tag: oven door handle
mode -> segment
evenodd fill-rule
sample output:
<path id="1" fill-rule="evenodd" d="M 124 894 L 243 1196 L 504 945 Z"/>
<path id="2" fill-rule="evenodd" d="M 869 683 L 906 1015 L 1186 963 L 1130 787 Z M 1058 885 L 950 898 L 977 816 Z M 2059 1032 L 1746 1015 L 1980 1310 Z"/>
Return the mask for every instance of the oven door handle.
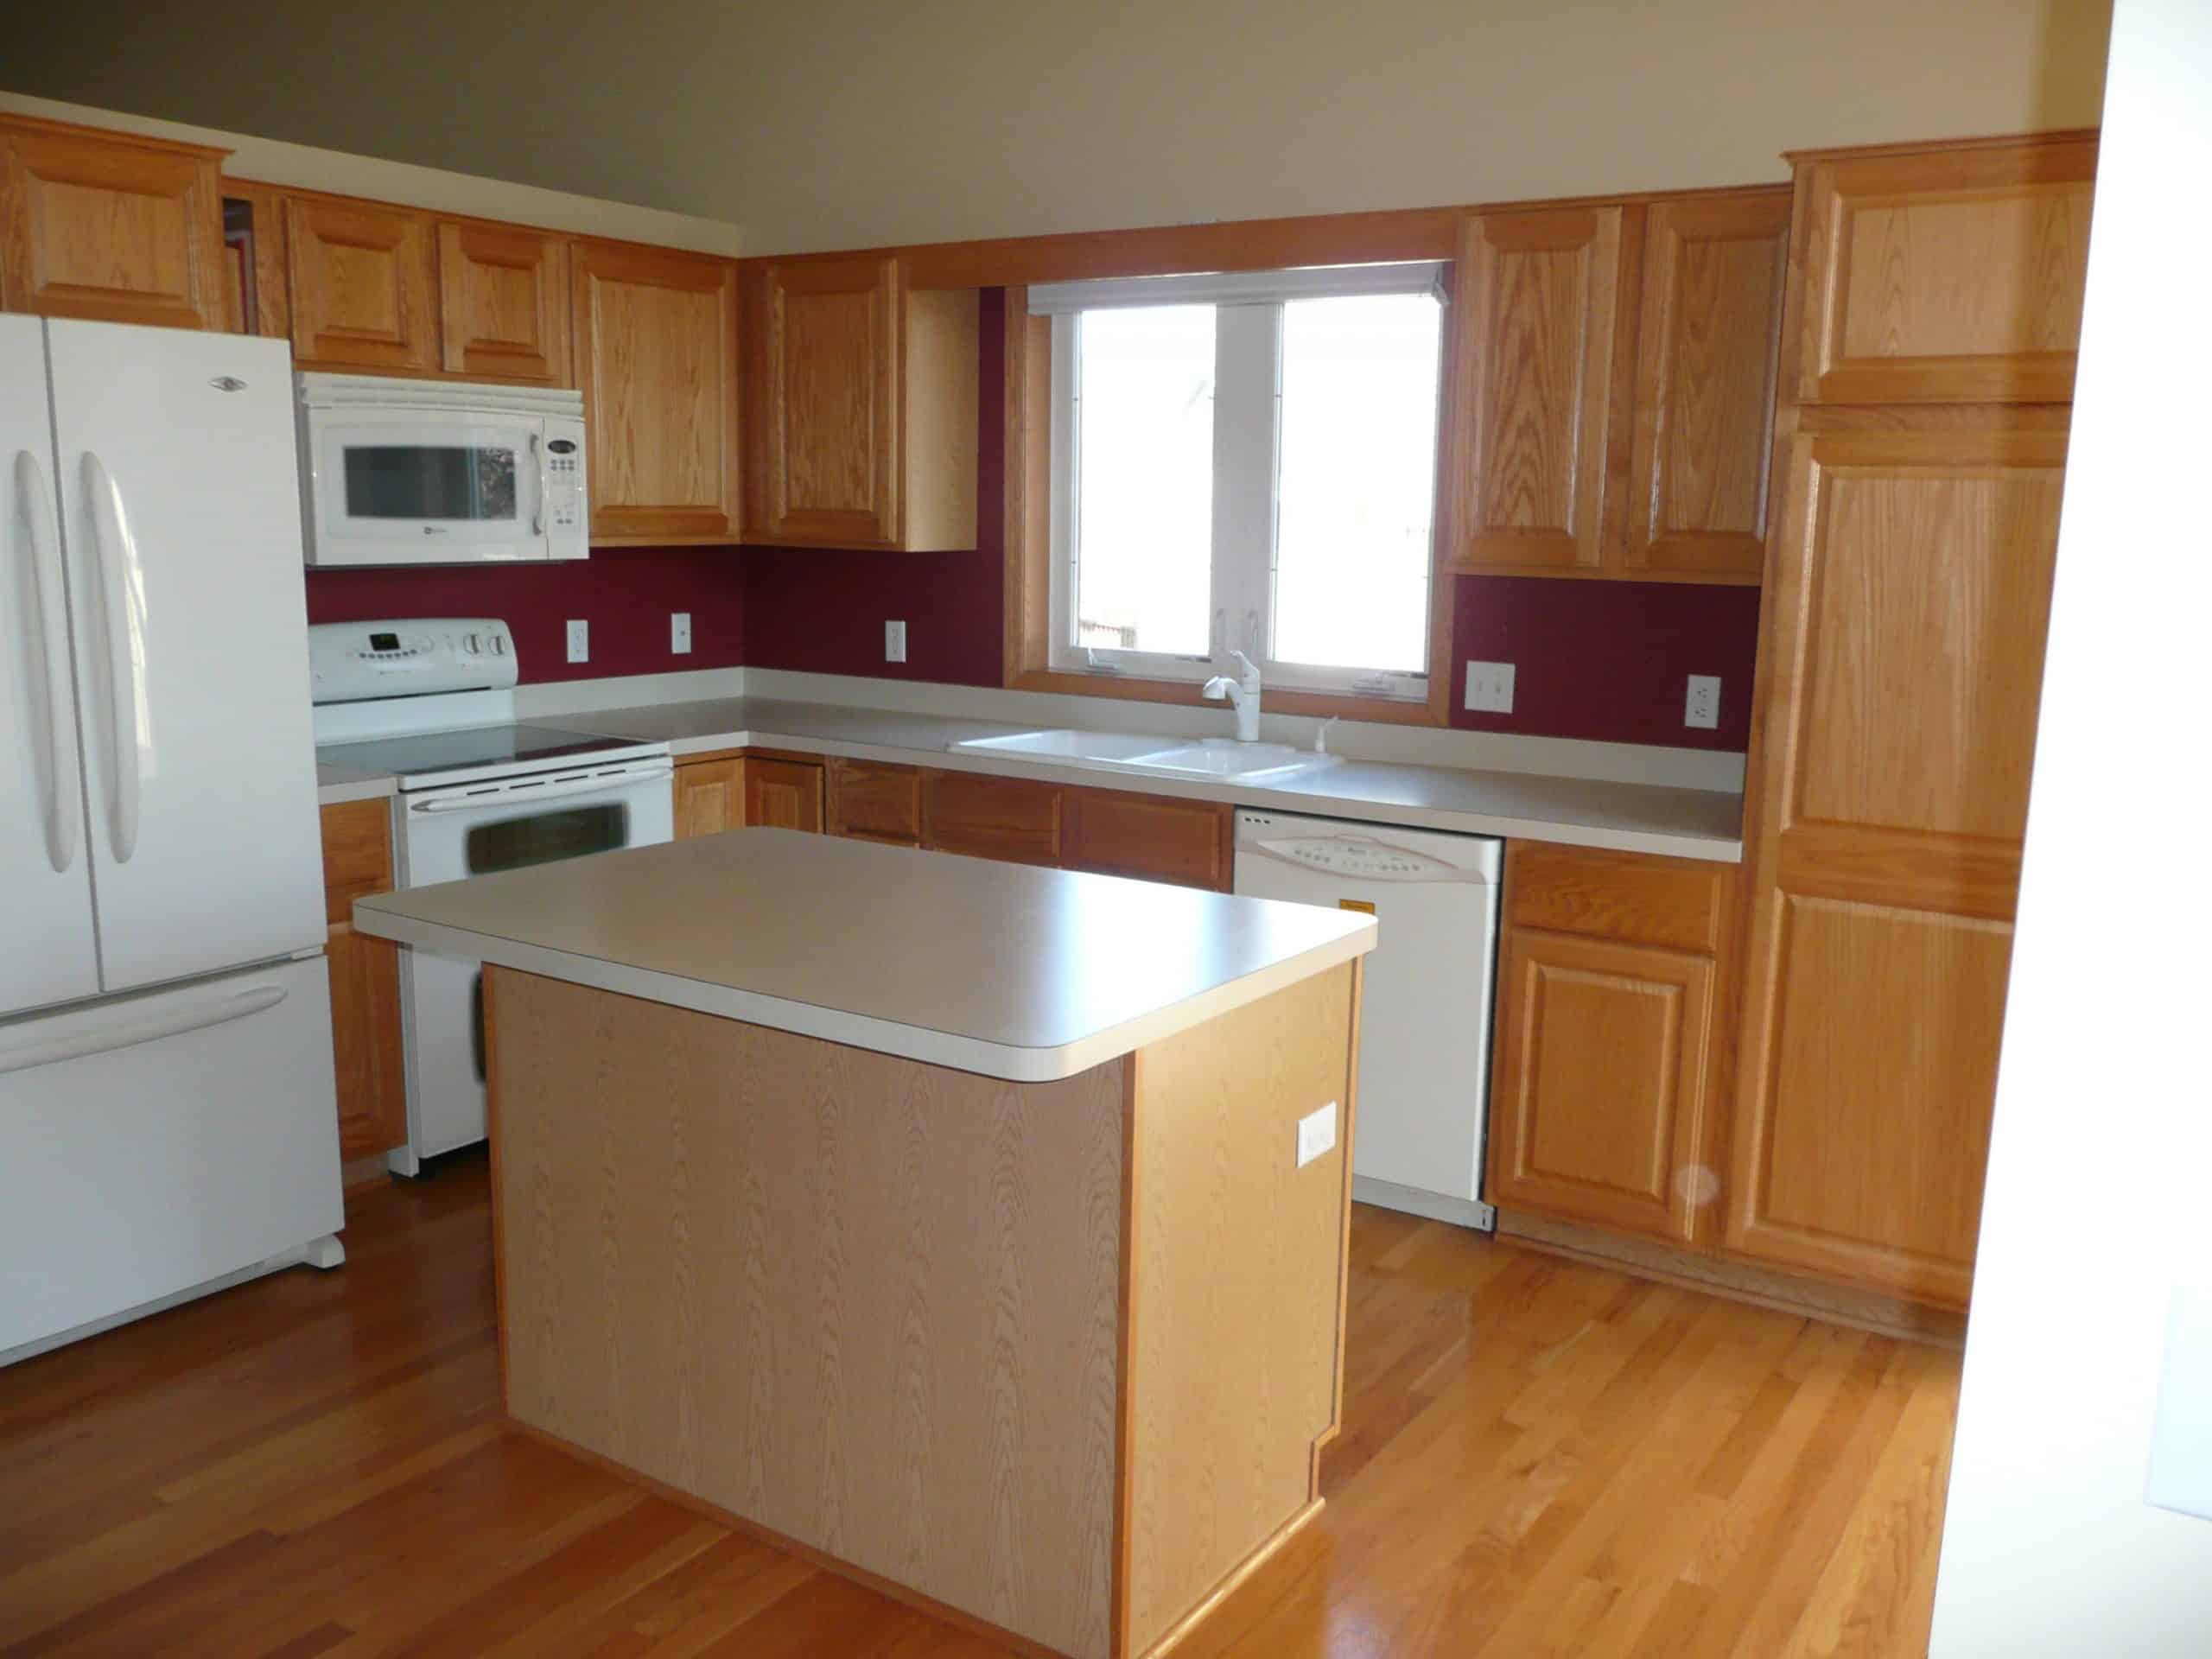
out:
<path id="1" fill-rule="evenodd" d="M 616 774 L 568 780 L 541 785 L 507 786 L 470 794 L 436 797 L 410 802 L 410 813 L 433 814 L 604 792 L 633 785 L 673 776 L 673 763 L 665 766 L 644 767 Z"/>

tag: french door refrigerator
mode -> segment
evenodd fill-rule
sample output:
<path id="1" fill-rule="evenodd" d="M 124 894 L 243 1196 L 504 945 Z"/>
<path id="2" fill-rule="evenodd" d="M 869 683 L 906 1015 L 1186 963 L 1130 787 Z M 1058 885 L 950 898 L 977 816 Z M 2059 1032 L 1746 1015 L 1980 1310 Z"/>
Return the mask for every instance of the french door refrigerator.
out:
<path id="1" fill-rule="evenodd" d="M 288 346 L 279 340 L 0 315 L 0 1364 L 225 1283 L 302 1259 L 334 1266 L 342 1221 L 302 582 L 302 523 Z"/>

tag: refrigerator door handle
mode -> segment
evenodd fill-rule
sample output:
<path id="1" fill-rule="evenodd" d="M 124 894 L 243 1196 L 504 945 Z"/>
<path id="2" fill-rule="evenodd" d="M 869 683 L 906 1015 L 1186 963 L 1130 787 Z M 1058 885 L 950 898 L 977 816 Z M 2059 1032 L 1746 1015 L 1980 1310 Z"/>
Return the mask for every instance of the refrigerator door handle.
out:
<path id="1" fill-rule="evenodd" d="M 80 474 L 92 531 L 109 682 L 110 836 L 116 862 L 127 863 L 135 850 L 139 825 L 138 712 L 145 702 L 140 647 L 144 630 L 140 608 L 144 587 L 137 550 L 118 486 L 96 453 L 87 450 L 81 460 Z"/>
<path id="2" fill-rule="evenodd" d="M 286 999 L 289 991 L 280 984 L 263 983 L 213 998 L 137 1017 L 124 1016 L 109 1023 L 0 1046 L 0 1075 L 109 1052 L 234 1021 L 274 1007 Z"/>
<path id="3" fill-rule="evenodd" d="M 31 679 L 34 690 L 42 685 L 46 699 L 46 763 L 40 779 L 46 791 L 44 829 L 48 861 L 54 873 L 65 873 L 73 862 L 79 824 L 75 743 L 71 724 L 71 697 L 66 649 L 56 642 L 66 639 L 59 538 L 53 498 L 34 452 L 22 448 L 15 458 L 15 484 L 28 534 L 29 607 L 35 612 L 35 626 L 27 630 L 27 647 L 34 655 Z"/>

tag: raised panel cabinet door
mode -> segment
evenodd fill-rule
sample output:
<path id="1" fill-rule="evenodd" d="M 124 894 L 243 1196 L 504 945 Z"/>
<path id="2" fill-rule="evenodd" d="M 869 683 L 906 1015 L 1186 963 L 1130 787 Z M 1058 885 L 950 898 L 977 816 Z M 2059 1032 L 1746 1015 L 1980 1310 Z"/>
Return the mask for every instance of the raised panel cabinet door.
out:
<path id="1" fill-rule="evenodd" d="M 583 393 L 592 456 L 591 537 L 594 543 L 658 540 L 734 541 L 740 529 L 735 272 L 730 262 L 622 245 L 580 242 L 572 245 L 571 279 L 576 379 Z"/>
<path id="2" fill-rule="evenodd" d="M 408 1140 L 397 946 L 389 941 L 358 933 L 348 922 L 331 925 L 327 938 L 340 1156 L 346 1160 L 386 1152 Z"/>
<path id="3" fill-rule="evenodd" d="M 286 199 L 284 219 L 295 362 L 301 368 L 337 371 L 361 370 L 423 373 L 437 368 L 435 244 L 429 214 L 382 204 L 292 196 Z"/>
<path id="4" fill-rule="evenodd" d="M 1230 889 L 1235 817 L 1230 806 L 1100 790 L 1066 790 L 1066 830 L 1064 861 L 1068 868 L 1098 874 L 1123 875 L 1218 891 Z"/>
<path id="5" fill-rule="evenodd" d="M 437 225 L 442 365 L 448 373 L 479 378 L 507 379 L 562 386 L 570 385 L 569 275 L 565 238 L 525 229 L 448 220 Z"/>
<path id="6" fill-rule="evenodd" d="M 826 828 L 831 835 L 912 847 L 920 843 L 922 812 L 922 773 L 916 767 L 833 759 L 826 764 Z"/>
<path id="7" fill-rule="evenodd" d="M 776 265 L 766 270 L 765 410 L 761 434 L 764 499 L 758 529 L 768 537 L 830 545 L 896 545 L 900 533 L 901 304 L 897 262 L 884 257 Z"/>
<path id="8" fill-rule="evenodd" d="M 1064 798 L 1069 792 L 1052 784 L 978 773 L 930 771 L 924 779 L 924 845 L 936 851 L 1052 867 L 1062 862 Z"/>
<path id="9" fill-rule="evenodd" d="M 1616 337 L 1624 278 L 1622 208 L 1603 207 L 1471 215 L 1464 229 L 1458 277 L 1462 318 L 1455 327 L 1456 454 L 1452 477 L 1459 564 L 1539 570 L 1596 570 L 1605 559 L 1607 460 L 1612 442 Z"/>
<path id="10" fill-rule="evenodd" d="M 1657 201 L 1647 212 L 1624 565 L 1632 573 L 1757 581 L 1764 561 L 1778 353 L 1790 207 L 1789 191 Z"/>
<path id="11" fill-rule="evenodd" d="M 1806 435 L 1796 440 L 1762 639 L 1764 738 L 1747 837 L 1754 872 L 1726 1242 L 1731 1250 L 1941 1305 L 1963 1306 L 1969 1287 L 2037 713 L 2064 459 L 2063 429 L 1912 428 Z"/>
<path id="12" fill-rule="evenodd" d="M 747 760 L 744 769 L 744 823 L 749 827 L 773 827 L 819 834 L 823 827 L 823 768 L 819 765 L 753 758 Z"/>
<path id="13" fill-rule="evenodd" d="M 34 121 L 0 120 L 0 309 L 98 321 L 219 330 L 227 323 L 219 167 L 223 151 Z"/>
<path id="14" fill-rule="evenodd" d="M 672 779 L 673 835 L 677 839 L 717 833 L 741 827 L 746 823 L 744 763 L 741 759 L 685 762 L 677 767 Z"/>
<path id="15" fill-rule="evenodd" d="M 1516 929 L 1508 933 L 1501 956 L 1498 1032 L 1486 1198 L 1501 1207 L 1688 1243 L 1698 1207 L 1716 1189 L 1713 1176 L 1696 1163 L 1709 1067 L 1714 969 L 1710 958 L 1650 947 Z"/>
<path id="16" fill-rule="evenodd" d="M 1803 404 L 2043 403 L 2071 401 L 2080 326 L 2097 147 L 2094 137 L 2080 136 L 1894 155 L 1814 160 L 1800 169 L 1800 236 L 1805 282 L 1797 337 L 1796 397 Z"/>

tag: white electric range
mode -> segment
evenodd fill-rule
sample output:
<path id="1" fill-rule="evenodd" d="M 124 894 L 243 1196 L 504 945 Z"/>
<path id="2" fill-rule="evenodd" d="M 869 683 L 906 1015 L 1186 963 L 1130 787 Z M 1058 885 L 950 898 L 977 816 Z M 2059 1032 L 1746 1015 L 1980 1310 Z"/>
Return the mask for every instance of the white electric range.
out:
<path id="1" fill-rule="evenodd" d="M 512 692 L 518 677 L 514 640 L 504 622 L 486 620 L 418 620 L 322 625 L 309 629 L 319 763 L 396 778 L 395 875 L 399 887 L 418 887 L 669 840 L 672 835 L 671 761 L 665 743 L 634 741 L 514 721 Z M 481 964 L 409 948 L 401 951 L 400 974 L 409 1141 L 387 1159 L 395 1173 L 416 1175 L 423 1160 L 484 1140 L 486 1131 Z"/>

